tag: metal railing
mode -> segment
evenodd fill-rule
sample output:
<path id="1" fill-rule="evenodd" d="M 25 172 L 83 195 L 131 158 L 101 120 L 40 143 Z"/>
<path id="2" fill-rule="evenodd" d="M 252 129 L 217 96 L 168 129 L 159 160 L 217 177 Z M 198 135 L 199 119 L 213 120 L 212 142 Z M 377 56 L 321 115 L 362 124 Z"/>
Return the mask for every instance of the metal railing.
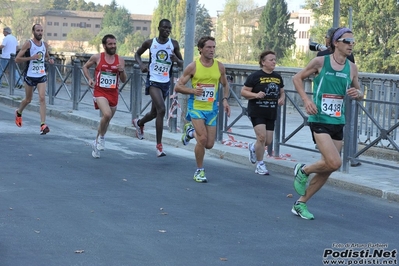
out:
<path id="1" fill-rule="evenodd" d="M 345 102 L 346 114 L 346 124 L 344 133 L 343 160 L 343 172 L 349 172 L 349 164 L 351 160 L 397 169 L 398 166 L 379 163 L 373 160 L 359 158 L 362 155 L 376 147 L 394 152 L 399 158 L 399 147 L 397 142 L 399 123 L 399 75 L 392 75 L 368 73 L 359 73 L 359 83 L 365 94 L 365 99 L 360 102 L 346 98 Z M 284 81 L 286 96 L 286 104 L 279 108 L 278 117 L 276 121 L 273 147 L 268 147 L 268 154 L 273 149 L 275 154 L 280 154 L 280 146 L 285 146 L 314 152 L 318 152 L 317 148 L 311 149 L 292 140 L 299 131 L 308 125 L 307 115 L 304 111 L 301 100 L 292 83 L 292 77 L 301 69 L 279 67 L 275 70 L 282 75 Z M 248 75 L 259 68 L 255 66 L 237 65 L 226 65 L 226 72 L 235 80 L 231 84 L 230 102 L 239 106 L 242 111 L 232 122 L 227 123 L 226 115 L 222 118 L 224 122 L 220 122 L 218 140 L 221 140 L 223 134 L 240 135 L 230 132 L 239 119 L 247 115 L 247 111 L 243 104 L 243 99 L 238 96 L 245 80 Z M 294 127 L 290 124 L 290 132 L 287 126 L 289 113 L 298 113 L 298 118 Z M 312 95 L 312 77 L 304 81 L 305 90 L 310 98 Z M 374 156 L 378 157 L 378 153 L 383 151 L 373 151 Z"/>
<path id="2" fill-rule="evenodd" d="M 365 94 L 365 99 L 359 102 L 347 99 L 345 102 L 347 123 L 345 127 L 343 154 L 343 171 L 348 173 L 350 160 L 355 159 L 362 162 L 392 168 L 399 169 L 399 167 L 377 163 L 373 160 L 364 159 L 360 156 L 375 148 L 393 151 L 395 154 L 399 154 L 399 147 L 397 142 L 399 122 L 399 75 L 391 75 L 367 73 L 359 73 L 359 79 L 361 87 Z M 285 84 L 286 104 L 279 108 L 275 129 L 273 144 L 268 147 L 268 154 L 273 149 L 275 154 L 279 154 L 281 146 L 285 146 L 315 152 L 319 151 L 295 141 L 295 135 L 302 129 L 308 126 L 306 114 L 303 110 L 302 102 L 292 83 L 292 77 L 301 69 L 279 67 L 275 70 L 282 75 Z M 88 86 L 88 82 L 82 73 L 82 65 L 84 61 L 75 58 L 70 66 L 58 63 L 47 65 L 48 78 L 47 93 L 49 104 L 54 105 L 57 100 L 70 102 L 72 110 L 78 110 L 79 105 L 92 105 L 93 90 Z M 223 112 L 219 112 L 217 134 L 217 140 L 221 142 L 225 134 L 240 136 L 254 140 L 254 135 L 245 135 L 231 132 L 236 124 L 247 117 L 246 100 L 241 98 L 240 91 L 247 76 L 260 67 L 245 65 L 233 65 L 225 64 L 227 75 L 231 77 L 229 103 L 240 112 L 229 122 Z M 126 71 L 128 80 L 119 87 L 119 97 L 118 112 L 130 113 L 132 119 L 144 114 L 151 103 L 150 97 L 144 94 L 146 79 L 146 74 L 141 73 L 139 66 L 132 60 L 124 59 L 132 66 L 130 71 Z M 166 116 L 171 132 L 178 132 L 178 105 L 177 96 L 172 89 L 180 73 L 175 68 L 171 82 L 170 97 L 166 102 L 168 112 Z M 15 64 L 15 56 L 11 56 L 8 66 L 9 71 L 3 73 L 3 81 L 9 89 L 9 94 L 13 96 L 15 87 L 14 76 L 14 69 L 21 73 L 19 65 Z M 304 81 L 305 89 L 310 98 L 312 94 L 312 77 Z M 295 112 L 297 117 L 294 122 L 288 121 L 289 115 Z M 223 106 L 220 100 L 219 105 Z"/>

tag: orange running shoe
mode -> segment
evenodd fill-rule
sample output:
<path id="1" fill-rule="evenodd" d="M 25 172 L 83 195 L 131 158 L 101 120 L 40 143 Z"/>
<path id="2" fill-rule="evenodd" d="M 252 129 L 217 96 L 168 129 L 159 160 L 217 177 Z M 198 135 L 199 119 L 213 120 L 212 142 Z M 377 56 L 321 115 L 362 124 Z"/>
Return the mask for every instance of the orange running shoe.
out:
<path id="1" fill-rule="evenodd" d="M 15 110 L 15 123 L 18 127 L 22 127 L 22 116 L 18 116 L 18 110 Z"/>
<path id="2" fill-rule="evenodd" d="M 50 133 L 50 131 L 49 127 L 45 124 L 43 124 L 42 126 L 41 124 L 40 134 L 43 135 L 47 134 L 49 131 Z"/>

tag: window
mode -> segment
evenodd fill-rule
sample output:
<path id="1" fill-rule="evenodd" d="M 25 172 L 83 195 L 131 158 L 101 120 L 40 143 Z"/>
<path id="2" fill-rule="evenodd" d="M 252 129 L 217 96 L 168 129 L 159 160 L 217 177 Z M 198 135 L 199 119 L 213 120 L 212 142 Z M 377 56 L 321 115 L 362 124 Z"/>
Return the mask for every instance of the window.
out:
<path id="1" fill-rule="evenodd" d="M 86 24 L 86 28 L 91 28 L 91 24 Z"/>
<path id="2" fill-rule="evenodd" d="M 137 32 L 138 31 L 141 30 L 141 27 L 137 26 L 139 27 L 136 27 Z"/>
<path id="3" fill-rule="evenodd" d="M 86 28 L 86 22 L 80 22 L 79 25 L 80 28 Z"/>
<path id="4" fill-rule="evenodd" d="M 49 25 L 52 25 L 52 22 L 48 21 L 47 24 L 47 25 L 51 26 Z"/>
<path id="5" fill-rule="evenodd" d="M 299 24 L 310 24 L 310 17 L 300 17 L 299 20 Z"/>
<path id="6" fill-rule="evenodd" d="M 64 26 L 68 26 L 68 23 L 64 22 L 63 25 Z"/>
<path id="7" fill-rule="evenodd" d="M 77 27 L 77 24 L 75 23 L 71 23 L 71 27 Z"/>
<path id="8" fill-rule="evenodd" d="M 299 39 L 309 39 L 309 32 L 305 31 L 299 31 Z"/>
<path id="9" fill-rule="evenodd" d="M 58 36 L 58 34 L 56 33 L 54 33 L 54 37 Z"/>
<path id="10" fill-rule="evenodd" d="M 64 37 L 67 37 L 67 34 L 65 33 L 64 32 L 62 36 Z"/>
<path id="11" fill-rule="evenodd" d="M 47 36 L 52 36 L 52 33 L 47 33 Z"/>
<path id="12" fill-rule="evenodd" d="M 147 27 L 143 27 L 143 31 L 147 31 L 149 29 Z"/>
<path id="13" fill-rule="evenodd" d="M 95 27 L 96 28 L 100 28 L 100 24 L 96 24 Z"/>
<path id="14" fill-rule="evenodd" d="M 59 22 L 54 22 L 54 26 L 59 26 Z"/>

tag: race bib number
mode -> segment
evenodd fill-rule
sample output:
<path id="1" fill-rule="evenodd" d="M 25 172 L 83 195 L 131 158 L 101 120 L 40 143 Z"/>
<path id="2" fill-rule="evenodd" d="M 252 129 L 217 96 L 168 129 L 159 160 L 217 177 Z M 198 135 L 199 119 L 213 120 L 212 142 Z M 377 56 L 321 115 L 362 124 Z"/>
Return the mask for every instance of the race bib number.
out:
<path id="1" fill-rule="evenodd" d="M 344 96 L 337 95 L 333 94 L 323 94 L 322 97 L 322 103 L 321 110 L 323 113 L 332 117 L 341 117 L 342 113 L 343 102 Z"/>
<path id="2" fill-rule="evenodd" d="M 45 73 L 45 69 L 44 62 L 42 61 L 32 61 L 32 65 L 31 72 L 35 74 L 43 74 Z"/>
<path id="3" fill-rule="evenodd" d="M 99 86 L 103 88 L 107 88 L 112 89 L 116 88 L 116 73 L 102 72 L 101 71 Z"/>
<path id="4" fill-rule="evenodd" d="M 208 102 L 214 102 L 215 98 L 215 89 L 214 84 L 199 84 L 197 85 L 203 89 L 202 95 L 201 96 L 197 96 L 196 95 L 195 100 L 199 101 Z"/>
<path id="5" fill-rule="evenodd" d="M 171 63 L 169 62 L 158 60 L 156 60 L 154 67 L 154 72 L 158 75 L 165 76 L 169 76 L 169 72 L 171 67 Z"/>

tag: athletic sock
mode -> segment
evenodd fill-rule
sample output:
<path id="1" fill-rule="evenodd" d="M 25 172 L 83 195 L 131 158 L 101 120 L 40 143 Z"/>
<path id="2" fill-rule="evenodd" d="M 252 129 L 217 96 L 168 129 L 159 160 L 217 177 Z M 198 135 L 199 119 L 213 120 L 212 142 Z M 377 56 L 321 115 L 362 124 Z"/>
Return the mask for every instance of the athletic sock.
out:
<path id="1" fill-rule="evenodd" d="M 190 130 L 187 134 L 189 138 L 194 138 L 194 129 Z"/>

